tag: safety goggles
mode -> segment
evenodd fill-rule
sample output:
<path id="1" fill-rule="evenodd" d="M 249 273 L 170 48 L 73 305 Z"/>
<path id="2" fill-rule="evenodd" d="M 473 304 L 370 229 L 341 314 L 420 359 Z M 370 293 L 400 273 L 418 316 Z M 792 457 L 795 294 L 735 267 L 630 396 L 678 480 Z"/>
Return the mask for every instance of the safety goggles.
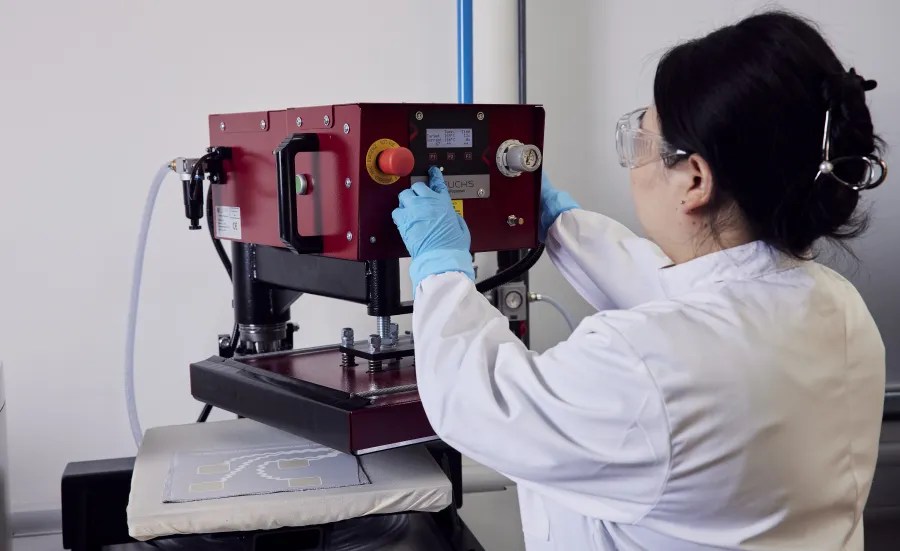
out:
<path id="1" fill-rule="evenodd" d="M 648 108 L 644 107 L 631 112 L 621 117 L 616 124 L 616 146 L 620 165 L 625 168 L 634 169 L 653 162 L 688 154 L 685 151 L 672 147 L 659 134 L 647 131 L 640 127 Z"/>
<path id="2" fill-rule="evenodd" d="M 870 155 L 862 156 L 852 156 L 840 157 L 832 159 L 830 155 L 830 141 L 831 109 L 826 111 L 822 150 L 823 154 L 816 180 L 827 174 L 838 182 L 856 191 L 868 190 L 880 186 L 885 180 L 888 172 L 886 162 L 879 157 Z"/>

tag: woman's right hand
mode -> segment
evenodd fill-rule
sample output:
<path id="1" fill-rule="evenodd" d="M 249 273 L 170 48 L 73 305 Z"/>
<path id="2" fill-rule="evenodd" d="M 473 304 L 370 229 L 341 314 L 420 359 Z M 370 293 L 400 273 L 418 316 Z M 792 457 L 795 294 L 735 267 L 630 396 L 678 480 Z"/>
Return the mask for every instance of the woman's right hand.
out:
<path id="1" fill-rule="evenodd" d="M 541 243 L 545 242 L 549 229 L 560 215 L 564 212 L 574 209 L 581 209 L 580 205 L 567 192 L 558 190 L 552 186 L 546 173 L 543 173 L 541 189 L 540 212 L 539 239 Z"/>

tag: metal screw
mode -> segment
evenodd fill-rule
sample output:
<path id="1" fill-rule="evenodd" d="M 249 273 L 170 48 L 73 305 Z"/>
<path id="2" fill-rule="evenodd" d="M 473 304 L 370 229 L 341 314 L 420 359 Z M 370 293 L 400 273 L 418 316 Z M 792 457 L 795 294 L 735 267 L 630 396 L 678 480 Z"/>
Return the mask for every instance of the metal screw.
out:
<path id="1" fill-rule="evenodd" d="M 415 116 L 416 116 L 416 119 L 420 121 L 423 120 L 424 116 L 423 112 L 419 111 L 418 111 Z"/>
<path id="2" fill-rule="evenodd" d="M 376 351 L 380 350 L 381 346 L 382 340 L 380 336 L 376 334 L 370 334 L 368 340 L 369 346 L 371 350 Z"/>
<path id="3" fill-rule="evenodd" d="M 326 127 L 330 125 L 330 117 L 327 115 L 325 115 L 323 119 L 324 124 Z"/>
<path id="4" fill-rule="evenodd" d="M 224 121 L 221 121 L 219 127 L 221 131 L 225 131 L 226 127 L 226 125 Z"/>
<path id="5" fill-rule="evenodd" d="M 301 117 L 297 117 L 296 119 L 296 123 L 297 127 L 302 127 L 302 122 L 303 122 Z"/>
<path id="6" fill-rule="evenodd" d="M 376 243 L 376 238 L 375 236 L 371 236 L 369 240 L 371 244 L 372 243 Z"/>
<path id="7" fill-rule="evenodd" d="M 398 340 L 399 336 L 399 325 L 395 323 L 391 323 L 390 328 L 390 333 L 392 337 L 392 338 L 395 342 Z"/>
<path id="8" fill-rule="evenodd" d="M 344 347 L 349 347 L 354 345 L 354 330 L 351 328 L 343 328 L 341 336 L 341 342 Z"/>
<path id="9" fill-rule="evenodd" d="M 223 335 L 218 339 L 218 343 L 221 349 L 222 348 L 227 348 L 230 346 L 231 340 L 229 336 L 225 336 Z"/>
<path id="10" fill-rule="evenodd" d="M 353 233 L 348 231 L 346 235 L 346 239 L 349 241 L 351 241 L 353 237 Z"/>
<path id="11" fill-rule="evenodd" d="M 343 130 L 345 134 L 349 134 L 350 130 L 350 127 L 348 123 L 345 123 L 343 126 Z"/>
<path id="12" fill-rule="evenodd" d="M 265 120 L 261 120 L 260 123 L 260 128 L 264 130 L 265 130 L 267 125 Z"/>
<path id="13" fill-rule="evenodd" d="M 405 333 L 409 338 L 411 344 L 414 343 L 414 336 L 412 331 L 405 331 Z"/>
<path id="14" fill-rule="evenodd" d="M 484 189 L 478 189 L 477 193 L 478 197 L 482 198 L 484 197 L 486 193 Z"/>
<path id="15" fill-rule="evenodd" d="M 518 219 L 519 218 L 514 215 L 510 215 L 507 219 L 507 224 L 512 227 L 516 226 L 518 223 Z"/>
<path id="16" fill-rule="evenodd" d="M 349 177 L 345 179 L 345 187 L 349 189 L 351 186 L 351 180 Z"/>
<path id="17" fill-rule="evenodd" d="M 484 120 L 485 116 L 483 112 L 478 112 L 477 114 L 477 118 L 479 121 Z"/>
<path id="18" fill-rule="evenodd" d="M 307 195 L 309 188 L 309 180 L 306 175 L 298 174 L 300 175 L 296 175 L 295 190 L 297 195 Z"/>

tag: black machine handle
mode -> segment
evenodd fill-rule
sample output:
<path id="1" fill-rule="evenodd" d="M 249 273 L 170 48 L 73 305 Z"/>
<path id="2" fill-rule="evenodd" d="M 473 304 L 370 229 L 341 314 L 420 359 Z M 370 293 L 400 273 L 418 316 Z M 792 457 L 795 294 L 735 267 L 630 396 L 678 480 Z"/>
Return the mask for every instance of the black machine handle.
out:
<path id="1" fill-rule="evenodd" d="M 298 254 L 317 253 L 323 252 L 323 241 L 322 236 L 301 236 L 298 231 L 296 189 L 295 184 L 296 177 L 295 158 L 296 154 L 302 152 L 317 152 L 320 148 L 319 136 L 315 132 L 289 135 L 274 151 L 277 175 L 279 230 L 279 235 L 283 244 Z"/>

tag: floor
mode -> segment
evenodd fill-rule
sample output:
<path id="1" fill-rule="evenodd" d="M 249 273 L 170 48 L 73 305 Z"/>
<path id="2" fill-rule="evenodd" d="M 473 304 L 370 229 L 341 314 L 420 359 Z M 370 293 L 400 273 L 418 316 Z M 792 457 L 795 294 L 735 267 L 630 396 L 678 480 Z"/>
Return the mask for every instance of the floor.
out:
<path id="1" fill-rule="evenodd" d="M 47 535 L 15 538 L 13 541 L 12 551 L 63 551 L 61 534 Z"/>

